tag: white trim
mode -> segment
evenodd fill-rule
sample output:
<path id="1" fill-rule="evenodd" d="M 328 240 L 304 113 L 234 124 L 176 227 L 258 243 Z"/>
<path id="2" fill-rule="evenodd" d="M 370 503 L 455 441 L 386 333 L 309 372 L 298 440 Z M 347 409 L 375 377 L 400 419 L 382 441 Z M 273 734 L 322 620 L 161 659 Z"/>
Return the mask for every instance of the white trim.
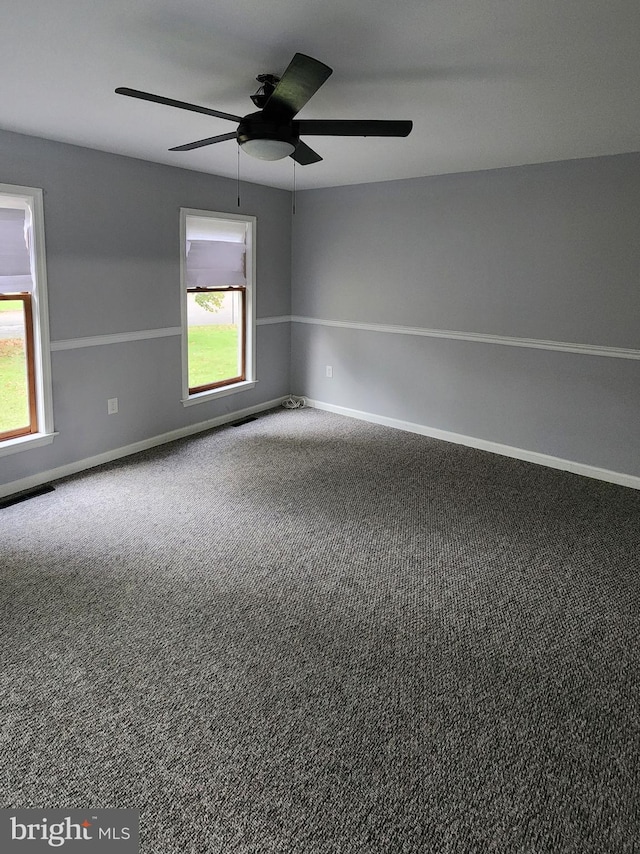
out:
<path id="1" fill-rule="evenodd" d="M 38 420 L 39 434 L 45 435 L 53 433 L 53 403 L 48 300 L 45 240 L 43 194 L 42 189 L 32 188 L 31 193 L 33 208 L 32 228 L 33 244 L 33 257 L 35 272 L 35 279 L 33 296 L 34 310 L 34 329 L 36 358 L 36 374 L 39 379 L 38 410 Z"/>
<path id="2" fill-rule="evenodd" d="M 471 333 L 447 330 L 384 324 L 331 320 L 299 316 L 291 316 L 291 322 L 385 333 L 440 338 L 527 348 L 576 353 L 587 355 L 640 360 L 640 349 L 634 349 L 556 341 L 502 336 L 479 333 Z"/>
<path id="3" fill-rule="evenodd" d="M 415 423 L 306 398 L 306 404 L 311 407 L 386 426 L 473 448 L 532 463 L 640 490 L 640 477 L 605 469 L 574 461 L 452 432 Z"/>
<path id="4" fill-rule="evenodd" d="M 265 325 L 286 323 L 291 321 L 291 315 L 285 315 L 283 316 L 278 316 L 259 318 L 256 319 L 256 325 Z"/>
<path id="5" fill-rule="evenodd" d="M 5 440 L 0 443 L 0 457 L 10 455 L 21 451 L 28 450 L 46 445 L 51 444 L 59 433 L 55 432 L 49 433 L 36 433 Z"/>
<path id="6" fill-rule="evenodd" d="M 279 324 L 291 322 L 332 327 L 353 329 L 391 334 L 401 334 L 457 340 L 562 352 L 571 352 L 588 355 L 636 360 L 640 359 L 640 349 L 611 347 L 602 345 L 594 345 L 538 339 L 531 339 L 417 327 L 322 319 L 302 316 L 282 315 L 255 319 L 256 326 Z M 60 340 L 51 342 L 50 349 L 54 351 L 112 344 L 148 339 L 181 335 L 182 331 L 181 327 L 168 327 L 156 329 L 72 339 Z"/>
<path id="7" fill-rule="evenodd" d="M 257 303 L 256 291 L 257 283 L 257 216 L 244 217 L 248 225 L 246 239 L 246 257 L 250 262 L 250 268 L 245 269 L 246 279 L 246 320 L 247 326 L 245 334 L 246 380 L 252 382 L 257 381 L 257 327 L 256 323 Z"/>
<path id="8" fill-rule="evenodd" d="M 234 384 L 204 391 L 189 396 L 181 401 L 183 406 L 187 407 L 202 403 L 209 402 L 214 399 L 254 388 L 258 381 L 243 381 Z"/>
<path id="9" fill-rule="evenodd" d="M 186 280 L 187 275 L 186 266 L 186 221 L 187 211 L 184 209 L 180 209 L 179 230 L 180 252 L 180 300 L 181 324 L 180 328 L 181 340 L 181 376 L 182 400 L 187 399 L 189 395 L 188 390 L 188 338 L 187 334 L 183 334 L 188 328 L 187 303 Z"/>
<path id="10" fill-rule="evenodd" d="M 207 420 L 194 425 L 190 425 L 85 459 L 77 461 L 12 482 L 0 486 L 0 498 L 56 480 L 130 455 L 232 422 L 240 420 L 250 415 L 278 407 L 289 395 Z"/>
<path id="11" fill-rule="evenodd" d="M 85 348 L 85 347 L 102 346 L 165 337 L 181 336 L 182 332 L 182 327 L 167 327 L 147 330 L 140 330 L 132 332 L 109 334 L 105 335 L 84 337 L 72 339 L 61 339 L 50 343 L 50 351 L 56 351 Z M 291 316 L 276 316 L 256 319 L 256 325 L 265 325 L 285 323 L 291 321 Z"/>
<path id="12" fill-rule="evenodd" d="M 171 327 L 120 333 L 71 339 L 63 339 L 51 342 L 50 346 L 52 351 L 56 351 L 108 345 L 164 337 L 168 337 L 181 335 L 182 331 L 180 327 Z"/>

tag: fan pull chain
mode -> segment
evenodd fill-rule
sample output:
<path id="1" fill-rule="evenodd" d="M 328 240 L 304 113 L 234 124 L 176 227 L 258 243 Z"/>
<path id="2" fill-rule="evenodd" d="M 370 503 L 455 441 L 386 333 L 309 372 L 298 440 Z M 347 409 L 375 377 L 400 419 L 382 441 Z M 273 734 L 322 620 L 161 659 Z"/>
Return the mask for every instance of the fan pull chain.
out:
<path id="1" fill-rule="evenodd" d="M 295 215 L 296 211 L 296 162 L 297 161 L 293 160 L 293 183 L 292 206 L 292 215 Z"/>
<path id="2" fill-rule="evenodd" d="M 240 148 L 238 145 L 237 150 L 237 205 L 239 209 L 241 202 L 240 197 Z"/>

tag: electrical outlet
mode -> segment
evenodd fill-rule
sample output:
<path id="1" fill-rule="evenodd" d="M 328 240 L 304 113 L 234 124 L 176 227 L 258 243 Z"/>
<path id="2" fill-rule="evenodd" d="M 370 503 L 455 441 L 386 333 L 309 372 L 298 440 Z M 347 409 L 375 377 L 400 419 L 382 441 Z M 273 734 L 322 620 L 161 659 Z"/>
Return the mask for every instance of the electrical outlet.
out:
<path id="1" fill-rule="evenodd" d="M 326 377 L 328 378 L 332 378 L 333 376 L 333 370 L 332 366 L 328 365 L 326 367 Z"/>
<path id="2" fill-rule="evenodd" d="M 107 404 L 107 412 L 109 415 L 118 413 L 118 398 L 111 398 L 113 399 L 108 399 Z"/>

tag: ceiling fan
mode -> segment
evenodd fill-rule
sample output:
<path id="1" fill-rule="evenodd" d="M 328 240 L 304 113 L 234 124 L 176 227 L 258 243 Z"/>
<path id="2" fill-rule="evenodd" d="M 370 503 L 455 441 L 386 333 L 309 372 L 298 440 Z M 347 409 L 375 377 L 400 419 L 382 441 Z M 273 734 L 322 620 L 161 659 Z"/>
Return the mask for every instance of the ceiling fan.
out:
<path id="1" fill-rule="evenodd" d="M 324 158 L 299 139 L 303 135 L 405 137 L 412 131 L 412 121 L 382 120 L 298 120 L 294 118 L 332 73 L 332 69 L 320 61 L 297 52 L 281 77 L 269 74 L 260 74 L 256 79 L 262 85 L 251 98 L 258 111 L 242 117 L 208 108 L 126 87 L 115 88 L 115 93 L 196 112 L 239 123 L 236 131 L 195 141 L 169 149 L 171 151 L 187 151 L 225 141 L 235 139 L 246 153 L 263 160 L 276 160 L 289 156 L 301 166 L 319 162 Z"/>

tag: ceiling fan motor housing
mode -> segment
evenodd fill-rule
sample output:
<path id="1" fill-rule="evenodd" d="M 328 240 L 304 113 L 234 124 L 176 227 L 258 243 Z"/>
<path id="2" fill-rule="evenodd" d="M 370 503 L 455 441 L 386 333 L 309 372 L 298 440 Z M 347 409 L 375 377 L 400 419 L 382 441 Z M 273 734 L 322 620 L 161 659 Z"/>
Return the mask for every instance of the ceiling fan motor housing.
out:
<path id="1" fill-rule="evenodd" d="M 280 79 L 278 76 L 271 74 L 260 74 L 255 78 L 261 85 L 256 93 L 250 96 L 255 106 L 260 109 L 264 108 L 276 87 Z"/>

